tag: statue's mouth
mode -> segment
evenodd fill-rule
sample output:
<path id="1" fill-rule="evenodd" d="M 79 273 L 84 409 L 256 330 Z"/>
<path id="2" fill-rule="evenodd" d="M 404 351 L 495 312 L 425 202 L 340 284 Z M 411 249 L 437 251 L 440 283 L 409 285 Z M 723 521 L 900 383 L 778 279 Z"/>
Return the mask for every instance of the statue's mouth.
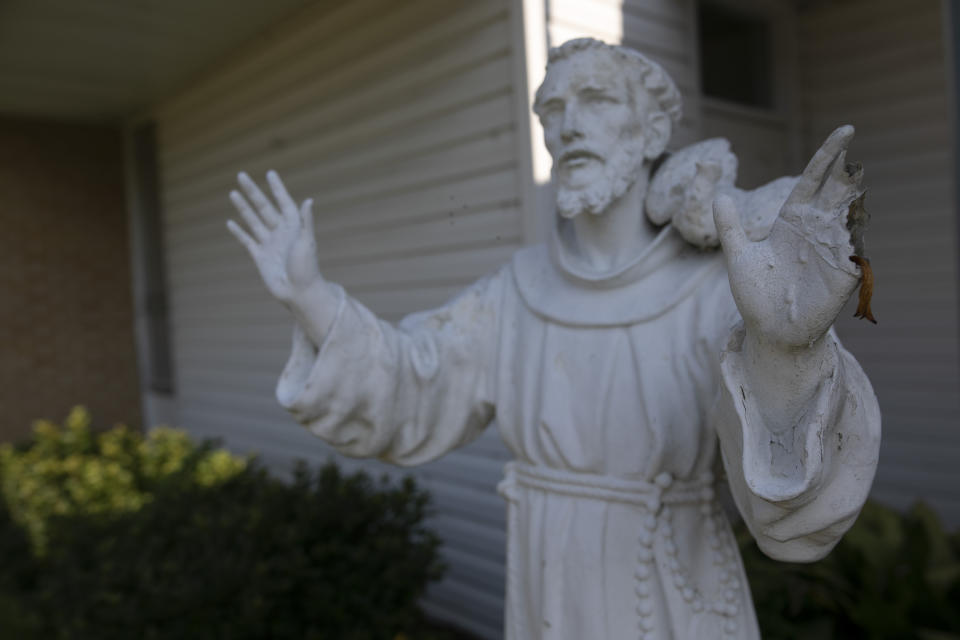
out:
<path id="1" fill-rule="evenodd" d="M 578 148 L 566 151 L 560 157 L 559 164 L 565 168 L 575 168 L 584 166 L 592 161 L 603 162 L 603 157 L 586 149 Z"/>

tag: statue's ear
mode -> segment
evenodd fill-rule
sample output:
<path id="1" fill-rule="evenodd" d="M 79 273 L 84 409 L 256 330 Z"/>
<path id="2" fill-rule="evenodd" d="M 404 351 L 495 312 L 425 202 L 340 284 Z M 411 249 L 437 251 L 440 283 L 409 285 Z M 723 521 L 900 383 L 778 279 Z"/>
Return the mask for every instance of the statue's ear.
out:
<path id="1" fill-rule="evenodd" d="M 664 111 L 657 111 L 648 115 L 645 130 L 645 143 L 644 156 L 649 160 L 655 160 L 664 152 L 671 135 L 672 129 L 672 125 L 670 117 Z"/>

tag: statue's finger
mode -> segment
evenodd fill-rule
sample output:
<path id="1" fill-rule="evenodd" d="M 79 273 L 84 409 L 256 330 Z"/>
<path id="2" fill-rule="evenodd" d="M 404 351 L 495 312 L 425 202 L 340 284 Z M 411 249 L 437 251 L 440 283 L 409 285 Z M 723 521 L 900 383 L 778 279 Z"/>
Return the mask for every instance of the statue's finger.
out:
<path id="1" fill-rule="evenodd" d="M 740 215 L 732 198 L 726 195 L 720 195 L 714 200 L 713 207 L 714 220 L 720 238 L 724 253 L 731 255 L 738 253 L 750 242 L 741 224 Z"/>
<path id="2" fill-rule="evenodd" d="M 282 213 L 292 222 L 296 221 L 298 211 L 298 207 L 286 188 L 276 171 L 271 170 L 266 173 L 267 181 L 278 204 Z"/>
<path id="3" fill-rule="evenodd" d="M 787 203 L 800 202 L 808 202 L 816 193 L 820 189 L 830 170 L 838 159 L 839 155 L 845 151 L 854 135 L 854 128 L 850 125 L 844 125 L 834 130 L 810 160 L 789 198 Z"/>
<path id="4" fill-rule="evenodd" d="M 311 236 L 314 234 L 313 199 L 309 198 L 304 201 L 300 208 L 301 223 L 302 227 L 302 232 Z"/>
<path id="5" fill-rule="evenodd" d="M 229 195 L 231 201 L 235 208 L 240 214 L 257 239 L 261 241 L 268 237 L 269 232 L 259 217 L 253 210 L 244 197 L 238 191 L 232 190 Z"/>
<path id="6" fill-rule="evenodd" d="M 253 259 L 256 261 L 258 254 L 258 245 L 242 228 L 242 227 L 233 220 L 228 220 L 226 224 L 227 228 L 248 251 Z"/>
<path id="7" fill-rule="evenodd" d="M 252 202 L 259 212 L 261 217 L 266 224 L 271 227 L 276 225 L 280 218 L 279 214 L 274 206 L 264 194 L 257 185 L 245 172 L 241 172 L 238 176 L 238 182 L 243 191 Z"/>
<path id="8" fill-rule="evenodd" d="M 846 157 L 846 149 L 839 154 L 830 171 L 817 197 L 818 207 L 828 211 L 833 210 L 837 215 L 837 223 L 846 226 L 848 209 L 850 203 L 862 193 L 860 185 L 862 176 L 862 167 L 858 164 L 848 164 Z"/>

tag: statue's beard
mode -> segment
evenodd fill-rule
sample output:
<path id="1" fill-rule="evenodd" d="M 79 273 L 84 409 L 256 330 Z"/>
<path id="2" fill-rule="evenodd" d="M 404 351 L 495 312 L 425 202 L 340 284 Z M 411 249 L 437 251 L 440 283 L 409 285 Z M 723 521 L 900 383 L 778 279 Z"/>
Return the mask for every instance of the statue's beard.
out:
<path id="1" fill-rule="evenodd" d="M 599 176 L 584 187 L 572 188 L 563 185 L 562 181 L 554 180 L 557 185 L 556 204 L 559 215 L 567 219 L 571 219 L 583 213 L 599 215 L 605 212 L 609 206 L 623 196 L 634 183 L 641 169 L 642 157 L 628 145 L 623 145 L 606 161 Z"/>

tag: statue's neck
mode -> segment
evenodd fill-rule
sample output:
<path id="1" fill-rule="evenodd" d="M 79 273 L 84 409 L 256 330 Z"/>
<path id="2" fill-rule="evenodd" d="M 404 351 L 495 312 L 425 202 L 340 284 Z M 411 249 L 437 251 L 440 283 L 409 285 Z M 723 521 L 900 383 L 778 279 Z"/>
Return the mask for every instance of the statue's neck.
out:
<path id="1" fill-rule="evenodd" d="M 583 266 L 592 271 L 600 273 L 608 272 L 632 260 L 656 237 L 657 231 L 647 220 L 643 212 L 644 203 L 649 177 L 645 167 L 633 184 L 623 196 L 614 202 L 600 215 L 581 213 L 572 220 L 576 246 L 576 253 Z"/>

